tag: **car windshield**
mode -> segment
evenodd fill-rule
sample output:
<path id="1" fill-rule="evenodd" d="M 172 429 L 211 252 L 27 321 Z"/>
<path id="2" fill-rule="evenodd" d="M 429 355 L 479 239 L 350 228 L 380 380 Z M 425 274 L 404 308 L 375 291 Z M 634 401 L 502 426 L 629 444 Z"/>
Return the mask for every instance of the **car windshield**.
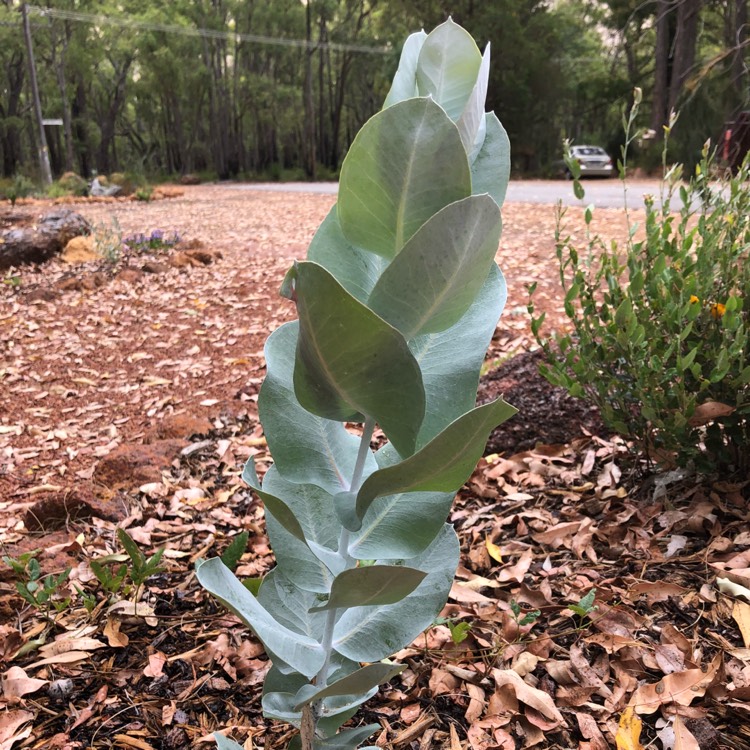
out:
<path id="1" fill-rule="evenodd" d="M 585 146 L 578 146 L 572 148 L 572 154 L 580 156 L 607 156 L 606 152 L 601 148 L 597 147 Z"/>

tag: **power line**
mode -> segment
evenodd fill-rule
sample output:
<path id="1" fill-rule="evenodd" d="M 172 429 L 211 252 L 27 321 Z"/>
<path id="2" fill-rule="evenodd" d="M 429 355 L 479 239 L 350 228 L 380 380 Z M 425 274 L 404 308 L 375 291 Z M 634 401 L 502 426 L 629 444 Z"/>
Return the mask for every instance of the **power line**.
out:
<path id="1" fill-rule="evenodd" d="M 117 17 L 67 10 L 34 6 L 28 5 L 28 11 L 41 16 L 74 21 L 95 25 L 107 25 L 144 30 L 159 31 L 197 37 L 246 41 L 260 44 L 311 49 L 325 49 L 333 51 L 345 51 L 369 54 L 388 54 L 392 51 L 390 46 L 377 47 L 362 45 L 327 42 L 315 43 L 300 39 L 292 39 L 227 31 L 223 31 L 187 26 L 147 22 L 129 18 Z"/>

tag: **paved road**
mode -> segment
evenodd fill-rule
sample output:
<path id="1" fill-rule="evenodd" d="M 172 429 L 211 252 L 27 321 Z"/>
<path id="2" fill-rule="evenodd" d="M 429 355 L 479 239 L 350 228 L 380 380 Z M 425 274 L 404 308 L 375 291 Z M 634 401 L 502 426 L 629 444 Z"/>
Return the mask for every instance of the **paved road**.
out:
<path id="1" fill-rule="evenodd" d="M 565 205 L 587 205 L 592 204 L 598 207 L 622 208 L 624 204 L 624 196 L 623 185 L 619 179 L 608 180 L 587 180 L 582 183 L 586 192 L 583 203 L 576 199 L 573 193 L 572 183 L 564 180 L 514 180 L 509 183 L 506 201 L 511 202 L 554 204 L 561 200 Z M 260 183 L 226 184 L 238 189 L 326 194 L 336 194 L 338 187 L 336 182 L 307 183 Z M 657 180 L 629 182 L 627 186 L 627 198 L 628 206 L 634 208 L 642 207 L 644 194 L 652 194 L 658 197 L 660 192 L 660 185 Z M 676 196 L 673 202 L 674 208 L 678 208 L 679 200 Z"/>

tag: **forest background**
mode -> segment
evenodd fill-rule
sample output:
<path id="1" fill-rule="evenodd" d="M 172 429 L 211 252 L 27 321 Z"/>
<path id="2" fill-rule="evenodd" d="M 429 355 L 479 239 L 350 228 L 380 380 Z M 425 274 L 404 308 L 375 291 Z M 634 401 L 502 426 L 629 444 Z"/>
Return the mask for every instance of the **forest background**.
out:
<path id="1" fill-rule="evenodd" d="M 643 126 L 653 138 L 639 142 L 634 161 L 649 171 L 661 162 L 660 137 L 673 109 L 681 112 L 670 139 L 671 157 L 691 166 L 707 138 L 720 144 L 726 124 L 750 107 L 747 0 L 502 0 L 497 2 L 416 0 L 47 0 L 46 4 L 27 8 L 43 118 L 59 122 L 45 127 L 53 175 L 74 172 L 86 176 L 119 172 L 156 179 L 196 173 L 203 179 L 335 179 L 348 146 L 364 122 L 380 108 L 398 61 L 400 43 L 410 31 L 432 28 L 450 15 L 476 38 L 481 47 L 490 41 L 494 58 L 486 109 L 496 111 L 511 137 L 514 174 L 547 175 L 561 154 L 563 138 L 600 144 L 617 156 L 623 135 L 621 119 L 635 85 L 644 89 Z M 29 60 L 19 0 L 0 0 L 0 177 L 39 179 L 38 136 L 34 113 Z"/>

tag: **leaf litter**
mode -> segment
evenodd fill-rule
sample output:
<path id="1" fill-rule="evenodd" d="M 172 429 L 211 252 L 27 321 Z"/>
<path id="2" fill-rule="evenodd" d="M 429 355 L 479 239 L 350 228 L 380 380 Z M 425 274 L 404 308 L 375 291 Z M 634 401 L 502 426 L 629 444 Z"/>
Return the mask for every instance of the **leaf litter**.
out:
<path id="1" fill-rule="evenodd" d="M 22 286 L 0 290 L 0 322 L 7 345 L 0 371 L 0 542 L 5 556 L 35 553 L 44 574 L 71 570 L 62 593 L 71 603 L 44 616 L 19 597 L 10 567 L 0 574 L 1 748 L 211 748 L 215 730 L 255 748 L 283 748 L 290 730 L 260 716 L 260 694 L 268 663 L 260 645 L 198 586 L 192 571 L 196 560 L 222 553 L 243 530 L 251 536 L 236 570 L 244 578 L 259 578 L 274 565 L 260 504 L 240 479 L 241 467 L 252 455 L 261 473 L 271 462 L 257 418 L 256 398 L 264 372 L 262 349 L 267 334 L 293 314 L 276 290 L 291 259 L 301 256 L 334 197 L 276 193 L 208 186 L 185 189 L 183 196 L 156 204 L 81 204 L 77 208 L 93 223 L 117 219 L 124 233 L 161 229 L 199 240 L 222 256 L 208 266 L 170 267 L 129 277 L 108 270 L 107 284 L 63 292 L 50 301 L 28 291 L 52 286 L 71 270 L 56 261 L 36 269 L 20 269 Z M 523 408 L 505 435 L 497 434 L 449 516 L 462 541 L 462 560 L 451 595 L 438 623 L 397 656 L 408 668 L 364 706 L 360 719 L 381 724 L 377 745 L 390 748 L 480 750 L 519 748 L 750 748 L 750 551 L 746 483 L 700 483 L 680 475 L 645 481 L 624 461 L 624 445 L 605 431 L 587 406 L 570 402 L 535 374 L 536 357 L 525 311 L 525 284 L 538 281 L 537 303 L 557 326 L 565 325 L 556 284 L 552 207 L 508 204 L 504 209 L 504 232 L 499 257 L 511 295 L 491 348 L 479 398 L 502 392 Z M 148 556 L 163 547 L 162 569 L 138 592 L 104 592 L 89 563 L 98 560 L 114 569 L 126 558 L 114 532 L 119 525 Z M 132 453 L 173 439 L 156 471 L 141 471 Z M 599 231 L 620 238 L 625 230 L 621 211 L 602 211 Z"/>

